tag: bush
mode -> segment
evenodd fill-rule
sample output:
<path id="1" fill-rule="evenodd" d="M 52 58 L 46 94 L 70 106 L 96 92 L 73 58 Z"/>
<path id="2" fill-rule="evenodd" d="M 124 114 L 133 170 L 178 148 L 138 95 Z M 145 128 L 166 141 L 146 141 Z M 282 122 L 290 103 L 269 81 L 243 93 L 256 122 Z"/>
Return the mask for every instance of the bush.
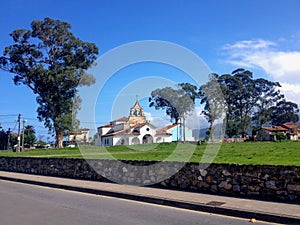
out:
<path id="1" fill-rule="evenodd" d="M 286 140 L 286 137 L 284 133 L 280 132 L 276 132 L 275 134 L 276 140 L 282 142 L 280 141 Z"/>

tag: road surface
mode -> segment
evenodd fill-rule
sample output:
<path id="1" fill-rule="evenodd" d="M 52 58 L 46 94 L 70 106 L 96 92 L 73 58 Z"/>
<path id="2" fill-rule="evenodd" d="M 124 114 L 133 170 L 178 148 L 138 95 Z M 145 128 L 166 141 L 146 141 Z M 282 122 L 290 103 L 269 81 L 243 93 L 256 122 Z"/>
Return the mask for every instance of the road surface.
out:
<path id="1" fill-rule="evenodd" d="M 3 225 L 81 225 L 145 225 L 187 225 L 191 224 L 196 225 L 216 225 L 220 224 L 225 225 L 239 225 L 252 224 L 246 219 L 241 219 L 210 214 L 145 203 L 138 202 L 114 198 L 50 188 L 0 180 L 0 224 Z M 256 222 L 255 225 L 270 224 L 263 222 Z"/>

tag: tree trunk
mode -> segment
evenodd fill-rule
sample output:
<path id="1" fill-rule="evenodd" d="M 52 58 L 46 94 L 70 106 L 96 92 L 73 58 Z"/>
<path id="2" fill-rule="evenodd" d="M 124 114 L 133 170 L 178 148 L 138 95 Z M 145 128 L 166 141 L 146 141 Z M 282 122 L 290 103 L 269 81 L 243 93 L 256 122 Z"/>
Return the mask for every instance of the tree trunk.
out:
<path id="1" fill-rule="evenodd" d="M 214 135 L 215 131 L 215 128 L 213 124 L 215 122 L 212 122 L 210 128 L 210 137 L 209 137 L 211 142 L 215 142 L 215 133 Z"/>
<path id="2" fill-rule="evenodd" d="M 56 131 L 56 147 L 59 148 L 63 148 L 63 141 L 62 143 L 63 135 L 60 133 L 62 132 Z"/>
<path id="3" fill-rule="evenodd" d="M 183 134 L 182 132 L 183 136 L 183 142 L 187 141 L 186 140 L 186 136 L 185 127 L 186 127 L 185 122 L 185 117 L 182 118 L 183 126 Z"/>

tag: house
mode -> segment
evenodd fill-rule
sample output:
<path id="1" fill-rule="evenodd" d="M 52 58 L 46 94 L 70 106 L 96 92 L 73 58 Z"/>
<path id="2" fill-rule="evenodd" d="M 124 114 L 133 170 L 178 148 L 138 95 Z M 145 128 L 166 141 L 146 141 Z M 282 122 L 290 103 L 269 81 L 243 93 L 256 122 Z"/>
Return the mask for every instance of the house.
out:
<path id="1" fill-rule="evenodd" d="M 278 126 L 266 127 L 262 129 L 264 130 L 266 135 L 264 138 L 264 140 L 272 140 L 270 141 L 276 140 L 276 134 L 279 132 L 283 134 L 286 138 L 287 140 L 298 141 L 300 138 L 300 124 L 296 124 L 291 122 L 288 122 Z"/>
<path id="2" fill-rule="evenodd" d="M 84 143 L 89 143 L 89 129 L 87 128 L 81 128 L 79 131 L 75 132 L 69 132 L 69 142 Z"/>
<path id="3" fill-rule="evenodd" d="M 172 134 L 172 141 L 174 142 L 179 141 L 183 141 L 183 126 L 180 124 L 171 124 L 161 129 L 168 133 Z M 186 127 L 185 130 L 185 141 L 195 141 L 195 137 L 193 135 L 193 130 L 190 129 Z"/>
<path id="4" fill-rule="evenodd" d="M 286 136 L 288 140 L 298 141 L 300 138 L 300 124 L 296 124 L 291 122 L 287 122 L 282 125 L 281 126 L 287 129 Z"/>
<path id="5" fill-rule="evenodd" d="M 137 99 L 134 105 L 130 110 L 129 117 L 122 117 L 97 128 L 97 133 L 95 143 L 98 146 L 104 146 L 127 145 L 131 145 L 149 143 L 153 143 L 172 142 L 172 134 L 166 131 L 161 129 L 157 130 L 155 126 L 151 124 L 147 121 L 145 116 L 143 107 L 141 107 Z"/>

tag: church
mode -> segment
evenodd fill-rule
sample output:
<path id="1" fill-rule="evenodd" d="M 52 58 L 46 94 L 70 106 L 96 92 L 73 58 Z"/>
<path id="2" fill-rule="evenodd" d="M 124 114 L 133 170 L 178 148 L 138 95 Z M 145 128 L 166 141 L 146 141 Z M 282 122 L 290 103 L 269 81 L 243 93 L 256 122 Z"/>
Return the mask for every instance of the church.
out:
<path id="1" fill-rule="evenodd" d="M 172 134 L 167 132 L 165 129 L 161 129 L 157 130 L 155 126 L 151 124 L 147 121 L 145 116 L 143 107 L 140 106 L 140 105 L 137 99 L 135 103 L 130 109 L 129 117 L 122 117 L 97 128 L 97 136 L 95 142 L 96 146 L 104 146 L 127 145 L 133 145 L 140 144 L 153 143 L 172 142 Z"/>

